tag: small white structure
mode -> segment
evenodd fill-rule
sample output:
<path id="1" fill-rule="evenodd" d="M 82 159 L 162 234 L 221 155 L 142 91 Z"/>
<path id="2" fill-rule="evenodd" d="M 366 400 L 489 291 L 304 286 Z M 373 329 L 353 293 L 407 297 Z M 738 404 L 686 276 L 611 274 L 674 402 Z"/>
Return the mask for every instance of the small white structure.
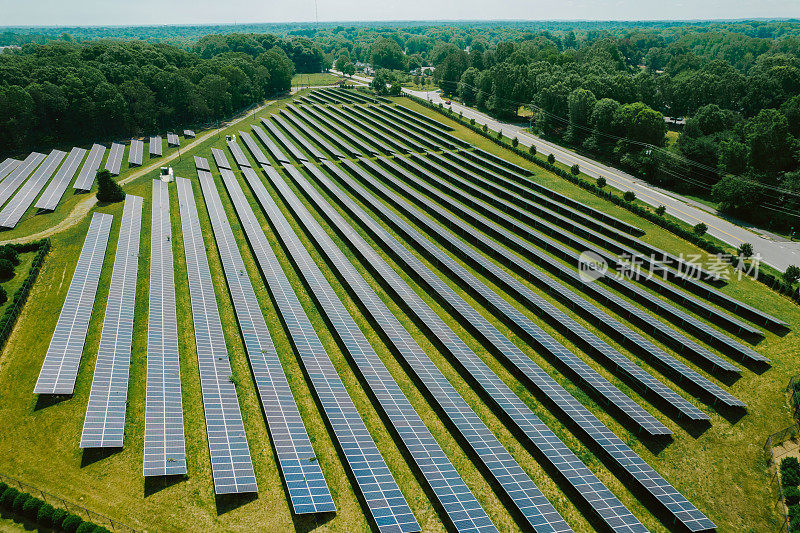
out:
<path id="1" fill-rule="evenodd" d="M 173 168 L 171 167 L 160 167 L 160 178 L 163 182 L 168 183 L 173 181 L 174 177 Z"/>
<path id="2" fill-rule="evenodd" d="M 231 141 L 235 142 L 236 140 L 236 136 L 234 135 L 226 135 L 226 141 L 230 142 Z"/>

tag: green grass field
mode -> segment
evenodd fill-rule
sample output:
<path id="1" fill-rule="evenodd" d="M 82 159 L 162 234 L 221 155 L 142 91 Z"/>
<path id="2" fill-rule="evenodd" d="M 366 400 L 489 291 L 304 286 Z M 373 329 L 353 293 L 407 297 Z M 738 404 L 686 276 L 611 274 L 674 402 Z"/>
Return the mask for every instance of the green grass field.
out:
<path id="1" fill-rule="evenodd" d="M 310 86 L 333 85 L 337 84 L 342 81 L 343 78 L 327 72 L 322 73 L 296 74 L 293 76 L 291 84 L 293 87 L 302 86 Z"/>
<path id="2" fill-rule="evenodd" d="M 292 515 L 250 372 L 191 156 L 211 157 L 211 147 L 225 149 L 225 134 L 236 134 L 289 102 L 284 99 L 210 138 L 171 163 L 177 176 L 192 178 L 217 298 L 260 492 L 255 500 L 215 501 L 206 436 L 176 192 L 171 185 L 171 207 L 186 438 L 189 475 L 174 484 L 145 481 L 141 474 L 145 397 L 145 366 L 147 335 L 151 179 L 157 170 L 126 184 L 125 192 L 145 197 L 126 429 L 125 449 L 106 457 L 88 457 L 78 447 L 98 346 L 123 204 L 92 208 L 116 216 L 74 395 L 53 405 L 39 406 L 32 392 L 91 217 L 52 237 L 52 248 L 13 333 L 0 358 L 0 420 L 6 421 L 0 439 L 0 471 L 138 529 L 152 531 L 296 531 L 363 531 L 370 527 L 342 460 L 254 260 L 222 182 L 214 172 L 222 200 L 300 410 L 339 511 L 322 522 Z M 448 278 L 451 286 L 584 404 L 725 531 L 765 531 L 775 529 L 778 518 L 761 448 L 767 435 L 792 423 L 783 393 L 789 378 L 797 372 L 799 314 L 797 306 L 751 279 L 730 282 L 723 291 L 789 322 L 793 331 L 782 337 L 769 333 L 756 349 L 772 360 L 772 367 L 760 376 L 748 370 L 728 390 L 748 404 L 749 414 L 732 423 L 673 385 L 677 391 L 711 415 L 712 426 L 700 435 L 692 435 L 591 358 L 585 361 L 674 431 L 675 439 L 662 451 L 652 451 L 505 325 Z M 242 176 L 237 172 L 240 184 L 352 398 L 424 531 L 444 531 L 443 525 L 417 475 L 386 426 L 354 366 L 331 333 Z M 516 530 L 514 518 L 402 363 L 396 359 L 265 179 L 268 189 L 389 370 L 500 531 Z M 455 367 L 370 274 L 294 186 L 290 185 L 398 318 L 576 531 L 592 530 L 584 515 Z M 667 529 L 637 498 L 557 417 L 544 408 L 519 380 L 412 278 L 401 272 L 404 279 L 573 450 L 646 526 L 655 532 Z M 454 127 L 454 134 L 531 170 L 536 181 L 647 230 L 645 241 L 677 253 L 695 253 L 699 250 L 664 230 L 545 171 L 433 111 L 400 98 L 401 103 Z M 66 219 L 82 196 L 68 197 L 52 215 L 28 215 L 18 229 L 0 235 L 4 240 L 34 233 Z M 576 345 L 507 294 L 486 281 L 531 320 L 576 353 L 583 353 Z M 575 319 L 625 355 L 631 353 L 580 317 Z M 670 380 L 634 355 L 629 357 L 667 384 Z M 361 227 L 336 206 L 358 233 L 374 244 Z M 543 294 L 548 301 L 570 314 L 560 303 Z M 439 269 L 420 256 L 424 263 L 444 277 Z M 382 257 L 399 270 L 391 258 L 381 251 Z"/>

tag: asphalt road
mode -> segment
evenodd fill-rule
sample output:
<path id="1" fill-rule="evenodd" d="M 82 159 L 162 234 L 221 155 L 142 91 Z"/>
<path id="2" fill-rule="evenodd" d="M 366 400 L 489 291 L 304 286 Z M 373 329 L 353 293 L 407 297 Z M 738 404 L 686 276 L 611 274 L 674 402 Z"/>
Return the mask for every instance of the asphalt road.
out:
<path id="1" fill-rule="evenodd" d="M 748 228 L 723 218 L 706 206 L 699 204 L 672 192 L 655 187 L 624 172 L 583 156 L 533 135 L 520 126 L 499 121 L 490 116 L 454 102 L 450 106 L 456 112 L 462 112 L 465 118 L 474 118 L 478 124 L 485 124 L 494 131 L 502 131 L 504 135 L 518 138 L 521 145 L 528 146 L 535 145 L 538 152 L 548 154 L 552 153 L 558 161 L 570 166 L 577 164 L 586 175 L 595 178 L 603 176 L 609 185 L 623 191 L 633 191 L 638 199 L 655 207 L 664 205 L 669 214 L 691 225 L 703 222 L 709 227 L 708 233 L 732 246 L 737 247 L 744 242 L 752 243 L 755 254 L 760 254 L 762 261 L 781 271 L 785 271 L 789 265 L 800 265 L 800 241 L 792 242 L 757 228 Z M 438 92 L 414 91 L 403 89 L 409 94 L 438 103 L 444 101 Z M 366 78 L 358 78 L 362 81 L 370 81 Z"/>

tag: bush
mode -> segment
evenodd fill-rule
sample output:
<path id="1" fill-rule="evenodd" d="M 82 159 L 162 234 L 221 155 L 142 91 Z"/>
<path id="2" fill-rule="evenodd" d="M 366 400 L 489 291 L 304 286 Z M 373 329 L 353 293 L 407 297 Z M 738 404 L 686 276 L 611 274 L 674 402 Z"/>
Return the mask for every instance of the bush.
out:
<path id="1" fill-rule="evenodd" d="M 529 148 L 529 153 L 532 155 L 536 155 L 537 151 L 536 145 L 532 144 L 531 145 Z"/>
<path id="2" fill-rule="evenodd" d="M 780 464 L 781 484 L 783 488 L 792 487 L 797 487 L 800 483 L 800 461 L 794 457 L 783 458 Z"/>
<path id="3" fill-rule="evenodd" d="M 517 137 L 514 137 L 512 140 L 512 146 L 516 148 L 519 144 L 519 141 Z"/>
<path id="4" fill-rule="evenodd" d="M 484 123 L 482 127 L 482 130 L 484 133 L 488 131 L 488 127 L 487 124 Z"/>
<path id="5" fill-rule="evenodd" d="M 0 482 L 0 495 L 9 487 L 6 483 L 2 482 Z"/>
<path id="6" fill-rule="evenodd" d="M 789 507 L 788 513 L 789 523 L 789 531 L 794 532 L 800 531 L 800 505 L 795 504 Z"/>
<path id="7" fill-rule="evenodd" d="M 632 191 L 627 191 L 623 194 L 623 198 L 626 202 L 630 203 L 633 202 L 636 198 L 636 194 Z"/>
<path id="8" fill-rule="evenodd" d="M 61 525 L 61 529 L 67 533 L 76 533 L 78 528 L 83 522 L 81 518 L 73 514 L 68 514 L 63 520 Z"/>
<path id="9" fill-rule="evenodd" d="M 15 266 L 19 264 L 19 252 L 14 245 L 4 245 L 0 247 L 0 259 L 6 259 L 12 262 Z"/>
<path id="10" fill-rule="evenodd" d="M 0 279 L 7 280 L 13 277 L 14 273 L 14 264 L 10 260 L 6 259 L 0 259 Z"/>
<path id="11" fill-rule="evenodd" d="M 742 243 L 737 249 L 737 255 L 747 258 L 751 257 L 753 255 L 754 251 L 752 244 L 748 243 Z"/>
<path id="12" fill-rule="evenodd" d="M 26 493 L 18 492 L 12 503 L 12 509 L 15 513 L 20 514 L 22 513 L 24 504 L 32 497 Z"/>
<path id="13" fill-rule="evenodd" d="M 570 172 L 574 175 L 576 176 L 580 174 L 580 168 L 578 164 L 574 164 L 570 169 Z"/>
<path id="14" fill-rule="evenodd" d="M 475 125 L 475 121 L 476 122 L 474 118 L 471 118 L 470 121 L 470 125 L 473 126 Z"/>
<path id="15" fill-rule="evenodd" d="M 601 176 L 597 178 L 596 183 L 597 187 L 601 189 L 605 187 L 607 183 L 606 179 L 603 177 Z"/>
<path id="16" fill-rule="evenodd" d="M 44 504 L 39 507 L 36 518 L 36 522 L 42 527 L 49 528 L 53 526 L 53 518 L 55 510 L 52 505 L 48 504 Z"/>
<path id="17" fill-rule="evenodd" d="M 708 229 L 708 226 L 704 223 L 701 222 L 693 226 L 693 231 L 696 235 L 701 236 L 705 235 Z"/>
<path id="18" fill-rule="evenodd" d="M 62 524 L 64 520 L 69 514 L 65 509 L 58 508 L 53 511 L 52 518 L 52 527 L 55 529 L 63 529 Z"/>
<path id="19" fill-rule="evenodd" d="M 800 490 L 798 487 L 790 486 L 784 488 L 783 491 L 784 499 L 787 505 L 791 506 L 797 504 L 800 500 Z"/>
<path id="20" fill-rule="evenodd" d="M 800 279 L 800 267 L 793 265 L 789 265 L 783 275 L 785 281 L 791 285 L 796 282 Z"/>
<path id="21" fill-rule="evenodd" d="M 40 508 L 44 503 L 43 501 L 35 497 L 31 496 L 25 503 L 22 510 L 22 514 L 32 520 L 36 519 Z"/>
<path id="22" fill-rule="evenodd" d="M 503 137 L 503 134 L 501 130 L 500 129 L 497 133 L 497 138 L 502 141 Z"/>
<path id="23" fill-rule="evenodd" d="M 98 527 L 94 523 L 84 521 L 77 527 L 76 533 L 94 533 Z"/>
<path id="24" fill-rule="evenodd" d="M 655 212 L 658 216 L 663 217 L 666 211 L 666 206 L 662 205 L 661 205 L 656 208 Z"/>
<path id="25" fill-rule="evenodd" d="M 20 492 L 16 489 L 8 486 L 0 496 L 0 507 L 10 510 L 12 509 L 14 500 L 19 493 Z"/>
<path id="26" fill-rule="evenodd" d="M 112 203 L 123 201 L 125 197 L 125 194 L 122 189 L 116 181 L 114 181 L 109 171 L 104 169 L 104 170 L 97 172 L 98 191 L 97 196 L 98 201 Z"/>
<path id="27" fill-rule="evenodd" d="M 552 153 L 548 155 L 547 160 L 549 164 L 553 165 L 555 162 L 555 157 Z"/>

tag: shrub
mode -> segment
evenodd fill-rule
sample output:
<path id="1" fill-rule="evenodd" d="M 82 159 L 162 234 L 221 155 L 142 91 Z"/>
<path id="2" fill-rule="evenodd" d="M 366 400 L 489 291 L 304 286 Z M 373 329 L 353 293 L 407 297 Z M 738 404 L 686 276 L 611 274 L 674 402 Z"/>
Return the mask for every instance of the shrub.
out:
<path id="1" fill-rule="evenodd" d="M 484 123 L 482 127 L 482 130 L 484 133 L 488 131 L 488 127 L 487 124 Z"/>
<path id="2" fill-rule="evenodd" d="M 19 258 L 19 252 L 15 246 L 9 245 L 0 246 L 0 259 L 6 259 L 10 261 L 15 265 L 18 265 L 20 261 Z"/>
<path id="3" fill-rule="evenodd" d="M 519 141 L 517 137 L 514 137 L 512 140 L 512 146 L 516 148 L 519 144 Z"/>
<path id="4" fill-rule="evenodd" d="M 537 151 L 536 145 L 532 144 L 531 145 L 529 148 L 529 153 L 532 155 L 536 155 Z"/>
<path id="5" fill-rule="evenodd" d="M 784 487 L 783 491 L 784 499 L 787 505 L 791 506 L 797 504 L 800 500 L 800 489 L 794 486 Z"/>
<path id="6" fill-rule="evenodd" d="M 796 282 L 800 279 L 800 267 L 795 265 L 791 265 L 787 267 L 787 268 L 783 276 L 786 282 L 790 284 L 790 285 Z"/>
<path id="7" fill-rule="evenodd" d="M 502 140 L 503 139 L 503 135 L 502 130 L 500 130 L 497 132 L 497 136 L 498 140 Z"/>
<path id="8" fill-rule="evenodd" d="M 2 482 L 0 482 L 0 496 L 8 487 L 8 485 L 6 483 Z"/>
<path id="9" fill-rule="evenodd" d="M 53 518 L 55 510 L 52 505 L 48 504 L 44 504 L 39 507 L 36 518 L 36 522 L 42 527 L 49 528 L 53 526 Z"/>
<path id="10" fill-rule="evenodd" d="M 78 528 L 83 522 L 81 518 L 73 514 L 68 514 L 63 520 L 61 525 L 61 529 L 67 533 L 76 533 Z"/>
<path id="11" fill-rule="evenodd" d="M 93 529 L 93 533 L 111 533 L 108 529 L 102 526 L 96 525 L 94 531 Z"/>
<path id="12" fill-rule="evenodd" d="M 17 489 L 11 487 L 7 487 L 0 496 L 0 507 L 10 510 L 12 509 L 14 500 L 19 493 Z"/>
<path id="13" fill-rule="evenodd" d="M 76 533 L 93 533 L 97 530 L 97 526 L 93 523 L 84 521 L 77 527 Z"/>
<path id="14" fill-rule="evenodd" d="M 623 194 L 623 198 L 626 202 L 630 203 L 634 201 L 636 197 L 636 194 L 632 191 L 627 191 Z"/>
<path id="15" fill-rule="evenodd" d="M 0 279 L 5 280 L 12 278 L 14 274 L 14 264 L 10 260 L 6 259 L 0 259 Z"/>
<path id="16" fill-rule="evenodd" d="M 549 164 L 553 165 L 555 162 L 555 156 L 551 153 L 550 155 L 549 153 L 547 160 Z"/>
<path id="17" fill-rule="evenodd" d="M 797 487 L 800 483 L 800 461 L 794 457 L 787 457 L 781 460 L 780 467 L 781 481 L 782 487 Z"/>
<path id="18" fill-rule="evenodd" d="M 55 529 L 62 529 L 62 524 L 64 520 L 69 514 L 65 509 L 58 508 L 53 511 L 52 516 L 52 527 Z"/>
<path id="19" fill-rule="evenodd" d="M 661 205 L 656 208 L 655 213 L 659 216 L 664 216 L 664 215 L 666 211 L 666 206 L 662 205 Z"/>
<path id="20" fill-rule="evenodd" d="M 752 244 L 744 242 L 737 249 L 737 255 L 747 258 L 752 256 L 754 252 Z"/>
<path id="21" fill-rule="evenodd" d="M 12 505 L 12 509 L 15 513 L 20 514 L 22 513 L 23 507 L 25 504 L 31 497 L 29 494 L 25 493 L 18 492 L 18 493 L 14 499 Z"/>
<path id="22" fill-rule="evenodd" d="M 470 121 L 470 125 L 473 126 L 475 125 L 475 121 L 476 122 L 474 118 L 471 118 Z"/>
<path id="23" fill-rule="evenodd" d="M 702 236 L 707 232 L 708 228 L 708 226 L 704 223 L 701 222 L 693 226 L 693 231 L 696 235 L 701 236 Z"/>
<path id="24" fill-rule="evenodd" d="M 119 184 L 114 181 L 109 171 L 104 169 L 104 170 L 97 172 L 98 191 L 97 196 L 98 201 L 110 203 L 119 202 L 124 200 L 125 194 Z"/>
<path id="25" fill-rule="evenodd" d="M 601 189 L 605 187 L 607 183 L 606 179 L 603 177 L 601 176 L 597 178 L 596 183 L 597 187 Z"/>
<path id="26" fill-rule="evenodd" d="M 791 531 L 800 531 L 800 505 L 795 504 L 789 507 L 788 513 L 789 523 L 790 524 L 789 529 Z"/>
<path id="27" fill-rule="evenodd" d="M 31 496 L 23 505 L 22 514 L 32 520 L 36 519 L 40 508 L 44 503 L 43 501 L 35 497 Z"/>
<path id="28" fill-rule="evenodd" d="M 570 172 L 574 175 L 576 176 L 580 174 L 580 168 L 578 164 L 574 164 L 570 169 Z"/>

